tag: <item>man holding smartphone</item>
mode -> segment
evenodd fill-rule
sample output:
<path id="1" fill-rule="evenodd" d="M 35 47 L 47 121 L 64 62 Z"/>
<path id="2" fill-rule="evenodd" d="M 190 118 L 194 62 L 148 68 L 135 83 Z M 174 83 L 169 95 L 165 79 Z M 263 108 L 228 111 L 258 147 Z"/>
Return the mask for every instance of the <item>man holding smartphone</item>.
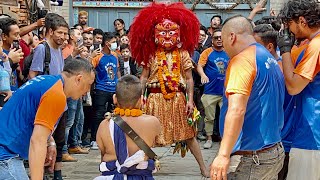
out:
<path id="1" fill-rule="evenodd" d="M 83 49 L 83 38 L 81 34 L 80 30 L 79 30 L 75 28 L 70 28 L 69 33 L 69 42 L 67 46 L 62 50 L 63 58 L 64 59 L 66 59 L 71 56 L 71 57 L 75 57 L 81 53 Z"/>
<path id="2" fill-rule="evenodd" d="M 12 73 L 10 74 L 10 78 L 11 90 L 14 91 L 18 88 L 17 75 L 16 69 L 19 65 L 20 60 L 23 58 L 23 53 L 19 45 L 20 34 L 20 30 L 18 26 L 18 24 L 16 20 L 8 17 L 9 18 L 4 18 L 0 19 L 0 29 L 2 29 L 1 37 L 3 42 L 3 51 L 9 58 L 10 65 L 12 69 Z"/>

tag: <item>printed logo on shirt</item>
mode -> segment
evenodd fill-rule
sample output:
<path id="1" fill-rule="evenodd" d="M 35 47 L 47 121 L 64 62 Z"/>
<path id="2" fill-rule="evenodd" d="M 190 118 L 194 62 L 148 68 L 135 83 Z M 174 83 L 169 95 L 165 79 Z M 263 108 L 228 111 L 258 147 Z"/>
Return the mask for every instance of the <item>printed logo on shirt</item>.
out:
<path id="1" fill-rule="evenodd" d="M 114 80 L 116 75 L 114 71 L 114 68 L 116 68 L 116 65 L 113 63 L 107 63 L 107 65 L 105 67 L 107 74 L 109 80 L 113 81 Z"/>
<path id="2" fill-rule="evenodd" d="M 28 86 L 32 84 L 33 84 L 34 80 L 35 81 L 39 82 L 45 79 L 45 78 L 41 76 L 37 76 L 32 79 L 28 81 L 19 88 L 19 89 L 23 89 Z"/>
<path id="3" fill-rule="evenodd" d="M 225 67 L 225 63 L 224 62 L 220 60 L 221 61 L 215 61 L 215 63 L 217 67 L 220 74 L 225 74 L 226 68 Z"/>
<path id="4" fill-rule="evenodd" d="M 265 62 L 266 69 L 270 69 L 270 66 L 271 64 L 278 65 L 278 63 L 274 58 L 270 58 L 270 56 L 267 60 L 267 62 Z"/>

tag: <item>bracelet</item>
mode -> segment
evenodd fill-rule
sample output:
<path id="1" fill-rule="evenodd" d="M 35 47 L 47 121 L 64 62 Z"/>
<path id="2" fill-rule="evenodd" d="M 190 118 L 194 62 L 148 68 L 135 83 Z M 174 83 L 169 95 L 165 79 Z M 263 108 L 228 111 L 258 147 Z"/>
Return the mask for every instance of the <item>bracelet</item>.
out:
<path id="1" fill-rule="evenodd" d="M 56 143 L 53 141 L 47 143 L 47 147 L 54 146 L 56 146 Z"/>

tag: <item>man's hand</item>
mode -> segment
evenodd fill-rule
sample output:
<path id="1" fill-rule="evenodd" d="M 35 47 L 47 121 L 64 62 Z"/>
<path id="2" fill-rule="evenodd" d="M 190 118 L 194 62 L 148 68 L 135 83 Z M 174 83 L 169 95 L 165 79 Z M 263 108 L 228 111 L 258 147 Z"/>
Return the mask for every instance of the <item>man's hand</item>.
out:
<path id="1" fill-rule="evenodd" d="M 295 42 L 293 35 L 292 37 L 289 31 L 289 28 L 286 27 L 286 28 L 280 31 L 277 39 L 277 43 L 280 50 L 280 53 L 281 55 L 287 52 L 291 52 L 291 50 L 294 44 L 294 40 Z"/>
<path id="2" fill-rule="evenodd" d="M 6 96 L 4 100 L 5 101 L 7 101 L 12 95 L 12 91 L 8 90 L 10 91 L 0 92 L 0 94 L 5 94 Z"/>
<path id="3" fill-rule="evenodd" d="M 201 83 L 204 84 L 208 83 L 209 81 L 209 79 L 205 74 L 201 76 Z"/>
<path id="4" fill-rule="evenodd" d="M 54 169 L 54 167 L 56 159 L 57 152 L 56 150 L 56 146 L 49 146 L 48 145 L 46 158 L 44 166 L 49 166 L 49 169 L 48 167 L 49 172 L 53 173 Z"/>
<path id="5" fill-rule="evenodd" d="M 266 8 L 264 8 L 265 4 L 265 0 L 260 0 L 253 9 L 252 11 L 254 11 L 256 13 L 261 12 L 266 10 Z"/>
<path id="6" fill-rule="evenodd" d="M 94 58 L 99 55 L 101 54 L 101 53 L 100 49 L 97 49 L 93 51 L 91 55 L 92 58 Z"/>
<path id="7" fill-rule="evenodd" d="M 42 19 L 37 20 L 37 27 L 40 27 L 45 26 L 45 18 L 40 18 Z"/>
<path id="8" fill-rule="evenodd" d="M 277 16 L 275 10 L 271 8 L 270 12 L 270 16 L 275 16 L 273 17 Z"/>
<path id="9" fill-rule="evenodd" d="M 186 105 L 186 111 L 188 116 L 193 112 L 194 108 L 193 102 L 188 101 Z"/>
<path id="10" fill-rule="evenodd" d="M 74 57 L 78 55 L 83 51 L 84 51 L 84 46 L 80 46 L 82 47 L 75 47 L 73 52 L 72 53 L 73 58 Z"/>
<path id="11" fill-rule="evenodd" d="M 24 53 L 23 54 L 22 49 L 17 49 L 19 50 L 13 49 L 11 49 L 8 55 L 8 56 L 12 61 L 14 63 L 19 63 L 20 61 L 23 57 Z"/>
<path id="12" fill-rule="evenodd" d="M 227 171 L 229 167 L 230 162 L 230 158 L 222 155 L 218 155 L 214 160 L 212 164 L 211 165 L 210 176 L 212 180 L 227 180 Z"/>

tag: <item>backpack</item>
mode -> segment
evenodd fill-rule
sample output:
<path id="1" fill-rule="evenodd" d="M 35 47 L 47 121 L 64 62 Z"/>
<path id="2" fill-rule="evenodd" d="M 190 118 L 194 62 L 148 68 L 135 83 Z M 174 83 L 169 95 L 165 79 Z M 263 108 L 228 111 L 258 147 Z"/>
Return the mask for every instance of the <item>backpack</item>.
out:
<path id="1" fill-rule="evenodd" d="M 45 47 L 45 48 L 44 67 L 42 75 L 43 74 L 48 75 L 49 73 L 49 66 L 51 59 L 50 47 L 49 46 L 47 42 L 44 41 L 39 44 L 43 44 Z M 24 61 L 24 68 L 22 72 L 22 73 L 24 77 L 28 77 L 30 68 L 31 66 L 34 55 L 34 50 L 33 50 L 30 55 L 27 56 Z"/>

